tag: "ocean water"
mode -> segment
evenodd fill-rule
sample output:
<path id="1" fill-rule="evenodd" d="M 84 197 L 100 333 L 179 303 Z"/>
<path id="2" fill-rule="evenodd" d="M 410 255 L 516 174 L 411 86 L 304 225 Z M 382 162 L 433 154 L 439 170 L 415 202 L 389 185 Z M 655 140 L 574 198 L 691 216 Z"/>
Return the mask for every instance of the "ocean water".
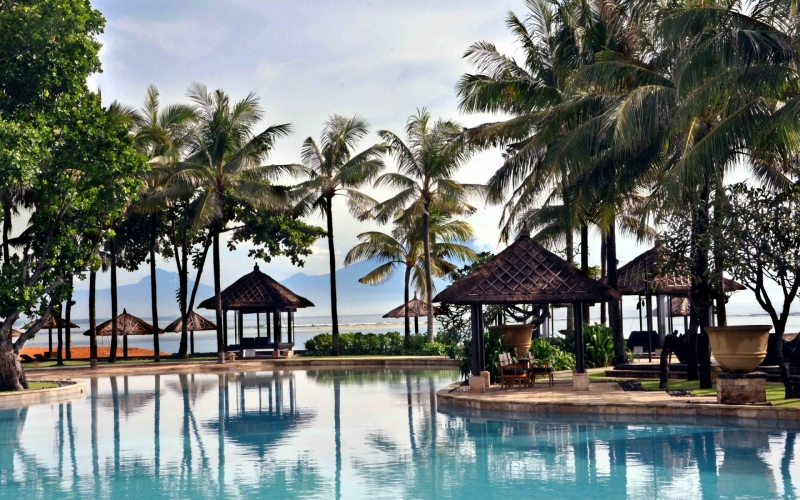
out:
<path id="1" fill-rule="evenodd" d="M 484 413 L 437 406 L 435 392 L 457 377 L 454 370 L 302 370 L 214 374 L 199 374 L 94 378 L 86 380 L 88 392 L 86 399 L 0 410 L 0 497 L 18 499 L 305 499 L 482 499 L 541 498 L 578 499 L 795 498 L 800 491 L 797 430 L 766 421 L 750 421 L 744 426 L 728 420 L 638 418 L 560 415 L 544 417 L 506 413 Z"/>

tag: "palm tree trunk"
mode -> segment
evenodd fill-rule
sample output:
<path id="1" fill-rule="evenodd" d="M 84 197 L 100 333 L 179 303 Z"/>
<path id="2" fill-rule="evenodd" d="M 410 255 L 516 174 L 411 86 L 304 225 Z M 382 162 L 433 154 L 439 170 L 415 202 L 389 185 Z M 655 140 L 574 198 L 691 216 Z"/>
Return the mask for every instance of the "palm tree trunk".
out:
<path id="1" fill-rule="evenodd" d="M 718 229 L 721 222 L 723 207 L 723 199 L 724 189 L 721 176 L 718 176 L 714 199 L 714 226 L 713 237 L 714 265 L 716 273 L 716 292 L 717 326 L 727 326 L 727 318 L 724 283 L 724 271 L 723 246 L 725 242 L 721 241 L 721 233 Z"/>
<path id="2" fill-rule="evenodd" d="M 181 251 L 182 253 L 180 257 L 181 261 L 179 268 L 179 288 L 181 316 L 182 320 L 181 337 L 178 354 L 182 358 L 187 357 L 188 339 L 188 327 L 187 323 L 188 319 L 187 303 L 188 285 L 188 245 L 186 231 L 186 221 L 185 219 L 182 228 Z M 180 258 L 176 255 L 176 261 Z"/>
<path id="3" fill-rule="evenodd" d="M 623 330 L 621 307 L 621 303 L 615 300 L 609 301 L 609 321 L 614 343 L 615 360 L 615 364 L 623 364 L 627 362 L 627 355 Z M 615 221 L 611 221 L 610 227 L 606 237 L 607 273 L 608 271 L 608 285 L 616 291 L 618 288 L 618 279 L 616 249 L 616 236 Z"/>
<path id="4" fill-rule="evenodd" d="M 332 210 L 332 199 L 327 197 L 326 202 L 327 235 L 329 251 L 330 285 L 331 303 L 333 356 L 338 356 L 340 352 L 338 316 L 337 303 L 338 305 L 337 295 L 334 241 Z"/>
<path id="5" fill-rule="evenodd" d="M 193 307 L 200 282 L 201 278 L 208 252 L 212 242 L 210 238 L 206 240 L 206 241 L 202 255 L 197 269 L 197 273 L 191 296 L 189 303 L 187 307 L 188 312 L 193 311 Z M 188 279 L 188 273 L 187 275 L 187 281 Z"/>
<path id="6" fill-rule="evenodd" d="M 111 340 L 110 344 L 109 363 L 113 363 L 116 362 L 116 357 L 118 341 L 118 328 L 117 324 L 118 308 L 117 283 L 116 268 L 116 252 L 115 239 L 113 236 L 110 241 L 110 261 L 111 295 L 112 332 Z"/>
<path id="7" fill-rule="evenodd" d="M 89 319 L 90 341 L 90 369 L 97 369 L 97 352 L 96 317 L 96 271 L 90 271 L 89 285 Z"/>
<path id="8" fill-rule="evenodd" d="M 700 199 L 698 204 L 696 221 L 697 229 L 696 233 L 697 241 L 694 247 L 694 254 L 692 258 L 692 290 L 691 294 L 692 304 L 696 309 L 700 325 L 700 330 L 697 340 L 697 356 L 700 388 L 709 388 L 713 386 L 711 379 L 710 345 L 706 328 L 710 326 L 711 313 L 710 286 L 708 275 L 709 262 L 708 249 L 704 241 L 709 229 L 709 187 L 707 181 L 701 188 Z"/>
<path id="9" fill-rule="evenodd" d="M 62 307 L 60 301 L 54 310 L 57 320 L 57 366 L 63 366 L 63 330 L 62 311 Z"/>
<path id="10" fill-rule="evenodd" d="M 71 317 L 71 313 L 73 293 L 72 289 L 73 279 L 72 275 L 69 282 L 70 292 L 67 302 L 65 322 L 65 358 L 70 361 L 71 357 L 71 329 L 70 325 Z"/>
<path id="11" fill-rule="evenodd" d="M 404 313 L 405 335 L 405 345 L 407 349 L 410 345 L 410 324 L 409 311 L 408 304 L 410 299 L 409 294 L 409 285 L 412 266 L 407 263 L 406 268 L 404 280 L 404 293 L 405 309 Z"/>
<path id="12" fill-rule="evenodd" d="M 606 278 L 607 276 L 607 253 L 606 236 L 604 233 L 601 237 L 601 279 Z M 606 325 L 607 323 L 607 304 L 604 300 L 600 305 L 600 320 L 601 324 Z"/>
<path id="13" fill-rule="evenodd" d="M 428 329 L 427 338 L 428 342 L 431 343 L 434 341 L 433 316 L 432 300 L 433 290 L 431 267 L 430 223 L 429 216 L 430 201 L 426 200 L 424 204 L 423 219 L 425 272 L 426 280 L 426 304 L 428 309 L 427 314 Z"/>
<path id="14" fill-rule="evenodd" d="M 10 261 L 10 252 L 9 237 L 11 229 L 11 219 L 12 213 L 10 201 L 3 204 L 3 261 L 4 265 L 8 265 Z"/>
<path id="15" fill-rule="evenodd" d="M 589 238 L 588 233 L 588 224 L 584 223 L 581 226 L 581 270 L 584 275 L 588 277 L 589 275 L 589 255 L 588 242 Z M 583 321 L 588 324 L 590 324 L 590 307 L 589 303 L 585 303 L 582 305 L 583 309 Z"/>
<path id="16" fill-rule="evenodd" d="M 157 289 L 156 276 L 156 265 L 155 256 L 157 225 L 157 214 L 151 214 L 150 241 L 150 250 L 149 248 L 150 258 L 151 286 L 151 304 L 152 310 L 153 332 L 154 358 L 154 362 L 160 362 L 160 351 L 158 329 Z"/>
<path id="17" fill-rule="evenodd" d="M 569 264 L 573 266 L 574 258 L 574 237 L 571 222 L 571 209 L 568 198 L 569 181 L 567 167 L 562 167 L 562 195 L 564 211 L 564 224 L 566 245 L 566 259 Z M 571 335 L 575 330 L 573 304 L 567 304 L 567 324 L 566 329 Z"/>
<path id="18" fill-rule="evenodd" d="M 223 323 L 221 301 L 220 254 L 220 243 L 219 238 L 220 228 L 214 228 L 213 245 L 213 266 L 215 297 L 215 308 L 217 328 L 217 342 L 218 364 L 225 364 L 224 354 L 223 337 Z"/>

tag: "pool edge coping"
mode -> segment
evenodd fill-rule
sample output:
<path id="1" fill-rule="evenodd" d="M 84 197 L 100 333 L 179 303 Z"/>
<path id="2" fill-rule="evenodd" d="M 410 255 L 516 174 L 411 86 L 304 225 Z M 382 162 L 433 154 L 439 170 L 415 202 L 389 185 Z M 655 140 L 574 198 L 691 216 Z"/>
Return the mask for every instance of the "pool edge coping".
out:
<path id="1" fill-rule="evenodd" d="M 565 413 L 574 414 L 661 416 L 702 417 L 752 419 L 768 419 L 772 420 L 800 422 L 800 408 L 785 408 L 774 406 L 723 405 L 712 403 L 690 403 L 678 401 L 668 403 L 640 402 L 621 402 L 617 403 L 603 402 L 580 403 L 572 402 L 536 402 L 524 400 L 516 400 L 492 401 L 484 396 L 470 396 L 468 392 L 451 392 L 452 385 L 436 392 L 437 404 L 479 410 L 537 414 Z"/>

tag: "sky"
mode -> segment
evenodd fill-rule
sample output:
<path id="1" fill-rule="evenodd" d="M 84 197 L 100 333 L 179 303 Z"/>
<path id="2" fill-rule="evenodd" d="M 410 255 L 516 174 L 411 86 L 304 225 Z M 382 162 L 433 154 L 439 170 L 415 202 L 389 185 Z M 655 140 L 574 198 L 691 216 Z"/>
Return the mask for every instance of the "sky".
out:
<path id="1" fill-rule="evenodd" d="M 487 2 L 483 0 L 437 1 L 406 0 L 402 2 L 345 0 L 304 2 L 241 0 L 196 0 L 185 2 L 96 0 L 92 3 L 107 19 L 105 32 L 100 36 L 103 73 L 90 76 L 90 87 L 101 90 L 104 101 L 141 106 L 147 86 L 154 83 L 162 93 L 162 103 L 186 102 L 186 88 L 193 82 L 205 83 L 210 89 L 222 88 L 236 99 L 252 92 L 259 96 L 266 115 L 262 125 L 293 123 L 295 134 L 278 142 L 271 160 L 276 163 L 298 162 L 301 144 L 308 136 L 317 137 L 330 114 L 359 115 L 370 121 L 372 134 L 362 142 L 364 148 L 379 141 L 376 132 L 385 128 L 401 135 L 408 116 L 425 107 L 436 117 L 453 119 L 468 127 L 495 120 L 496 116 L 460 114 L 454 88 L 460 76 L 473 70 L 462 56 L 471 43 L 483 40 L 494 42 L 500 51 L 515 58 L 521 56 L 503 22 L 509 9 L 523 16 L 526 11 L 522 0 Z M 337 268 L 343 266 L 344 256 L 363 231 L 381 229 L 373 222 L 360 223 L 349 216 L 341 198 L 335 206 L 334 226 Z M 502 208 L 480 206 L 478 212 L 467 220 L 475 227 L 475 249 L 501 251 L 498 224 Z M 322 274 L 328 273 L 328 253 L 326 240 L 318 240 L 303 269 L 291 265 L 287 259 L 279 258 L 261 269 L 280 280 L 299 272 Z M 464 183 L 485 183 L 502 162 L 500 149 L 477 154 L 455 177 Z M 247 258 L 247 246 L 240 246 L 235 252 L 223 254 L 222 283 L 224 287 L 252 268 L 253 261 Z M 649 247 L 620 236 L 618 258 L 621 266 Z M 590 247 L 590 264 L 599 264 L 600 235 L 592 233 Z M 119 272 L 120 285 L 138 281 L 149 272 L 145 268 L 133 273 Z M 390 191 L 365 190 L 380 201 L 389 197 Z M 98 277 L 98 287 L 106 287 L 110 278 L 106 275 Z M 313 215 L 308 222 L 324 226 L 324 220 Z M 159 266 L 174 271 L 174 262 L 159 262 Z M 201 281 L 211 285 L 211 273 L 205 273 Z"/>

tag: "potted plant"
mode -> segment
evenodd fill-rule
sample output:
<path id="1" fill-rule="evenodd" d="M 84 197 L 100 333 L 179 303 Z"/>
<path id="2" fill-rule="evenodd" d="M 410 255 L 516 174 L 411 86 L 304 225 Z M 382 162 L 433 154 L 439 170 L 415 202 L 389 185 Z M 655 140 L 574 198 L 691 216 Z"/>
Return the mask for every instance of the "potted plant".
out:
<path id="1" fill-rule="evenodd" d="M 529 349 L 531 344 L 533 331 L 535 326 L 531 324 L 503 324 L 505 325 L 492 326 L 488 328 L 493 334 L 498 335 L 502 338 L 502 342 L 505 347 L 514 347 L 517 359 L 523 356 Z"/>
<path id="2" fill-rule="evenodd" d="M 745 325 L 741 326 L 706 327 L 713 355 L 717 362 L 727 370 L 736 373 L 749 373 L 759 366 L 766 356 L 767 352 L 768 336 L 772 325 Z"/>

